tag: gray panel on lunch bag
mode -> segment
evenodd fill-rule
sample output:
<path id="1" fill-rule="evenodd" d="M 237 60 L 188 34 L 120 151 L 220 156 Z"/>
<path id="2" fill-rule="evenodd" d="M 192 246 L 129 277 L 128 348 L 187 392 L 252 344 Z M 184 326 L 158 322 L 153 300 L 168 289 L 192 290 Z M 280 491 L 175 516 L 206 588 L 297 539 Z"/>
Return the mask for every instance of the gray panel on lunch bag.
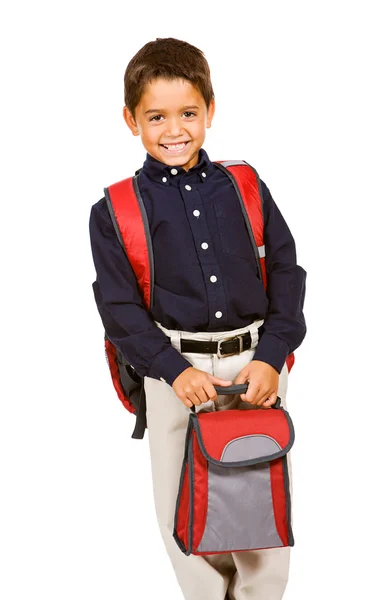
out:
<path id="1" fill-rule="evenodd" d="M 272 437 L 261 434 L 257 434 L 253 435 L 243 436 L 233 440 L 226 445 L 222 453 L 221 462 L 235 462 L 262 457 L 260 456 L 267 457 L 279 452 L 282 448 Z"/>
<path id="2" fill-rule="evenodd" d="M 276 529 L 273 507 L 270 473 L 270 462 L 265 462 L 253 465 L 238 467 L 225 467 L 208 462 L 208 505 L 205 529 L 197 551 L 202 552 L 218 552 L 284 546 Z M 240 447 L 254 442 L 249 438 L 261 438 L 256 441 L 258 453 L 260 447 L 266 452 L 265 456 L 279 449 L 275 441 L 265 436 L 250 436 L 236 440 L 229 446 L 228 459 L 225 451 L 224 460 L 225 462 L 247 459 L 248 453 Z"/>

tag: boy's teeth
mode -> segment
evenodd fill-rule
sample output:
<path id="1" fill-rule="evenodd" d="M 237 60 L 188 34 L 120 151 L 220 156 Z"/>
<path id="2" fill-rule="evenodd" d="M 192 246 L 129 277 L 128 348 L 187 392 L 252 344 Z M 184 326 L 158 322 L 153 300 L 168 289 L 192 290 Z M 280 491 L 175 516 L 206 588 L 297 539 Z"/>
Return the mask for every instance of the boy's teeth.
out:
<path id="1" fill-rule="evenodd" d="M 186 145 L 184 144 L 186 143 L 182 143 L 180 144 L 172 144 L 164 145 L 167 149 L 170 148 L 180 148 Z"/>

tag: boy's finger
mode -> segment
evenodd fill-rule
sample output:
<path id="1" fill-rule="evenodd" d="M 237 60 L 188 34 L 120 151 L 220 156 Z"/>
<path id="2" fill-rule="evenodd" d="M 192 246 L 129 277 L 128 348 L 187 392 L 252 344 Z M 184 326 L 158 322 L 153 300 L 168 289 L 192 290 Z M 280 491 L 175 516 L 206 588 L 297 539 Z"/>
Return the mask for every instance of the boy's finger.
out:
<path id="1" fill-rule="evenodd" d="M 261 396 L 257 402 L 258 406 L 263 406 L 265 403 L 266 402 L 270 401 L 272 397 L 273 396 L 269 395 L 269 392 L 265 393 L 262 392 Z"/>
<path id="2" fill-rule="evenodd" d="M 256 403 L 258 399 L 259 389 L 258 385 L 252 383 L 250 384 L 249 382 L 249 386 L 247 391 L 245 395 L 246 399 L 246 401 L 252 404 L 256 404 Z"/>
<path id="3" fill-rule="evenodd" d="M 277 397 L 276 399 L 276 395 L 272 394 L 263 404 L 263 406 L 267 407 L 271 407 L 274 403 L 275 404 Z"/>
<path id="4" fill-rule="evenodd" d="M 215 400 L 217 399 L 217 395 L 216 391 L 212 382 L 206 382 L 204 385 L 204 389 L 205 393 L 208 398 L 208 399 Z"/>

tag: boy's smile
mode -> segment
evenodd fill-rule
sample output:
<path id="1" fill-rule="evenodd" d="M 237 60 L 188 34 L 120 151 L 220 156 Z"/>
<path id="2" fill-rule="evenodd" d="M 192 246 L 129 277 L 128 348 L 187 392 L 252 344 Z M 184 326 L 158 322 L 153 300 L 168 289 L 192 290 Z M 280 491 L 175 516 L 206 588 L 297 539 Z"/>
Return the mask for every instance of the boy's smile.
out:
<path id="1" fill-rule="evenodd" d="M 193 84 L 187 80 L 178 78 L 170 80 L 159 78 L 146 85 L 140 101 L 135 110 L 136 121 L 125 105 L 123 109 L 123 116 L 129 128 L 135 136 L 141 135 L 143 145 L 149 154 L 165 164 L 172 166 L 182 166 L 186 171 L 198 163 L 198 152 L 205 139 L 205 129 L 210 127 L 215 108 L 215 103 L 212 99 L 208 111 L 203 96 Z"/>

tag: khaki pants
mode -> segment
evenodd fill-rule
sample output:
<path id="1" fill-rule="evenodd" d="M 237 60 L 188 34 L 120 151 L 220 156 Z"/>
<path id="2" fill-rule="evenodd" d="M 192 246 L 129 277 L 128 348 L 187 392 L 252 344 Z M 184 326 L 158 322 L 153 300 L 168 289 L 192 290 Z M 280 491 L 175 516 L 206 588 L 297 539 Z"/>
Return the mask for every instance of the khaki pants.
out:
<path id="1" fill-rule="evenodd" d="M 200 556 L 182 554 L 173 537 L 174 517 L 184 451 L 185 437 L 190 411 L 177 396 L 172 387 L 163 381 L 146 376 L 145 383 L 147 410 L 147 419 L 155 508 L 161 534 L 185 600 L 281 600 L 288 580 L 290 547 Z M 252 348 L 234 356 L 218 358 L 215 354 L 182 353 L 194 367 L 224 379 L 234 381 L 240 371 L 253 358 L 258 341 L 258 328 L 264 323 L 261 318 L 245 328 L 216 333 L 169 330 L 155 322 L 171 340 L 172 345 L 180 352 L 180 339 L 221 340 L 249 330 L 252 338 Z M 253 406 L 245 402 L 237 395 L 218 395 L 216 402 L 210 401 L 195 407 L 196 411 L 236 409 L 249 409 Z M 279 378 L 278 396 L 284 409 L 288 382 L 288 370 L 285 363 Z M 291 465 L 288 453 L 288 463 L 291 486 Z"/>

